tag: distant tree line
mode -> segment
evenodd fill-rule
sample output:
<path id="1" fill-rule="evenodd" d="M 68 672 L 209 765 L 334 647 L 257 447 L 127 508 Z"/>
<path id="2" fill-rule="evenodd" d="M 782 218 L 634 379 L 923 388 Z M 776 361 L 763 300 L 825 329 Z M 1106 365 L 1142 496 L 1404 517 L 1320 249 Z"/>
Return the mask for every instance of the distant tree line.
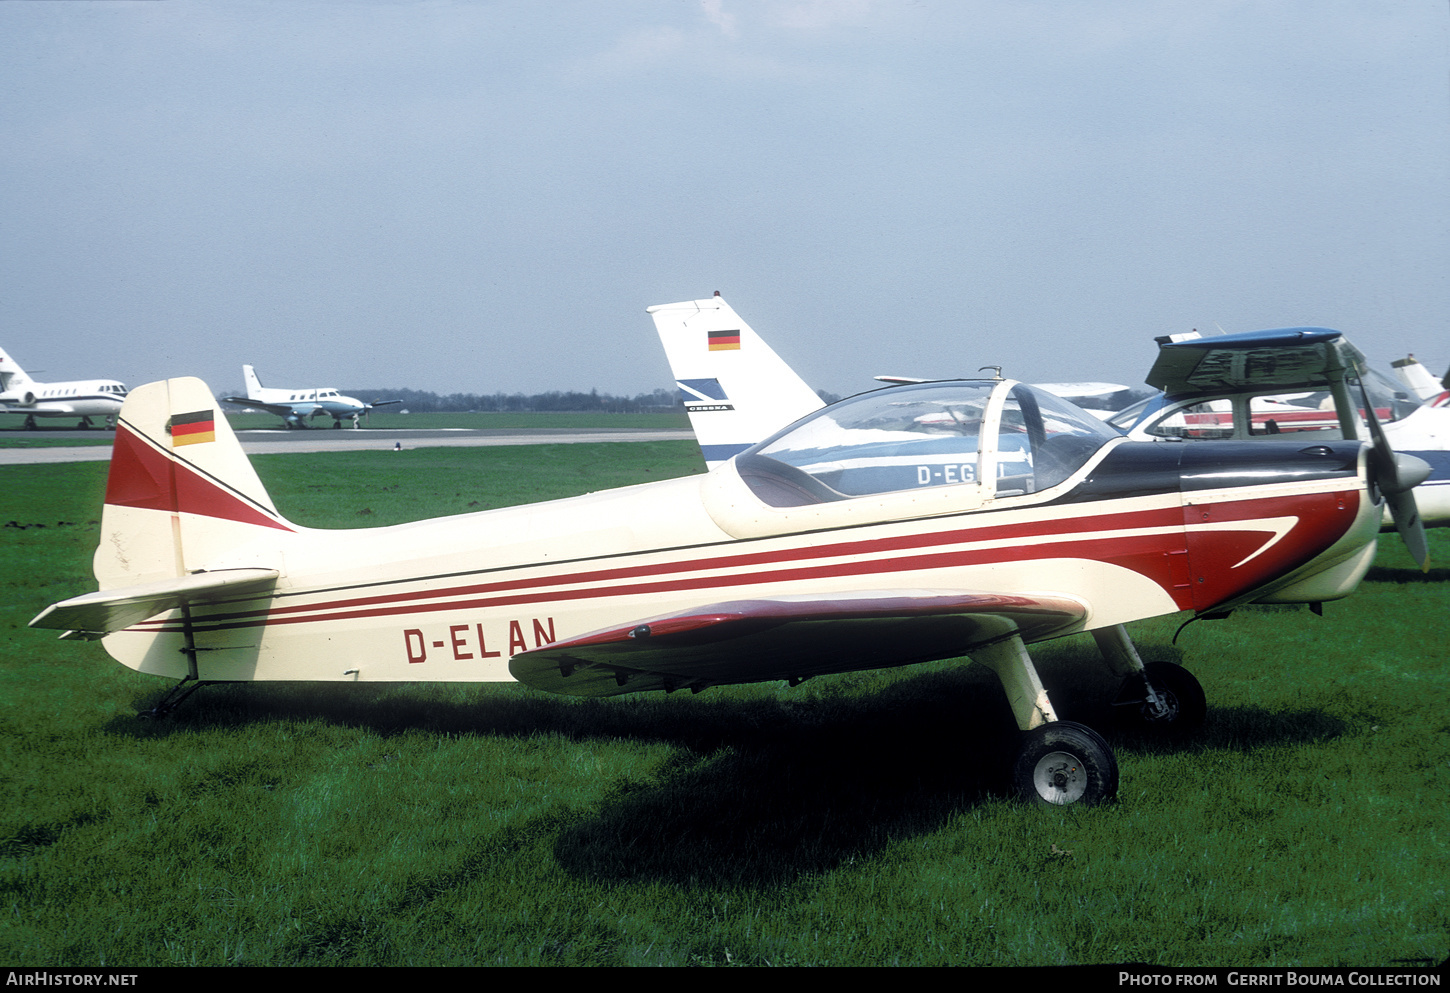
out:
<path id="1" fill-rule="evenodd" d="M 602 393 L 596 389 L 586 393 L 574 391 L 554 391 L 530 395 L 497 393 L 488 394 L 454 393 L 446 396 L 431 392 L 400 388 L 396 389 L 346 389 L 339 391 L 367 403 L 389 400 L 402 400 L 401 408 L 414 412 L 474 411 L 491 412 L 518 412 L 522 411 L 631 413 L 679 411 L 683 409 L 676 391 L 661 389 L 628 397 Z"/>

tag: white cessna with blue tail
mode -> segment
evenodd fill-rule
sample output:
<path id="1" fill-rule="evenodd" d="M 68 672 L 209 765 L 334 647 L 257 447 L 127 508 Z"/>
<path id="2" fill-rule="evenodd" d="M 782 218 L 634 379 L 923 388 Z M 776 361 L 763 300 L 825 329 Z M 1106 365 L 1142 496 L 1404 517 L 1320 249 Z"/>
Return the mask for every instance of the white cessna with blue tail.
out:
<path id="1" fill-rule="evenodd" d="M 713 468 L 779 429 L 826 404 L 723 299 L 717 290 L 712 298 L 648 307 L 708 469 Z M 1032 384 L 1041 389 L 1074 402 L 1127 390 L 1123 385 L 1097 382 Z M 897 376 L 877 376 L 878 381 L 896 385 L 925 383 L 927 379 Z"/>

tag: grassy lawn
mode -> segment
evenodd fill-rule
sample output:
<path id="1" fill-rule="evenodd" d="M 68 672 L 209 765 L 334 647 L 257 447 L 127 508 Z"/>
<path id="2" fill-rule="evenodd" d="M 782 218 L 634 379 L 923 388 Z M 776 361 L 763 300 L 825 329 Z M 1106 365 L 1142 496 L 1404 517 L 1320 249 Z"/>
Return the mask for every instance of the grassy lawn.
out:
<path id="1" fill-rule="evenodd" d="M 1119 802 L 1098 809 L 1045 810 L 1016 804 L 1005 789 L 1015 727 L 994 677 L 960 661 L 814 679 L 792 690 L 776 684 L 597 700 L 555 697 L 514 685 L 247 684 L 204 688 L 164 722 L 135 716 L 167 687 L 110 661 L 99 645 L 59 641 L 25 624 L 45 603 L 88 590 L 105 464 L 8 467 L 0 499 L 0 641 L 0 960 L 10 965 L 1042 965 L 1133 962 L 1183 966 L 1404 965 L 1443 961 L 1450 950 L 1450 830 L 1443 782 L 1450 769 L 1450 680 L 1445 667 L 1450 530 L 1431 532 L 1435 569 L 1420 575 L 1392 535 L 1361 591 L 1316 615 L 1301 609 L 1249 609 L 1177 632 L 1182 615 L 1134 626 L 1144 657 L 1179 661 L 1196 671 L 1209 696 L 1208 724 L 1191 740 L 1171 744 L 1110 732 L 1123 775 Z M 254 461 L 284 514 L 310 526 L 350 528 L 475 510 L 701 471 L 697 447 L 684 442 L 268 456 Z M 1115 687 L 1086 636 L 1033 648 L 1063 716 L 1106 728 Z"/>

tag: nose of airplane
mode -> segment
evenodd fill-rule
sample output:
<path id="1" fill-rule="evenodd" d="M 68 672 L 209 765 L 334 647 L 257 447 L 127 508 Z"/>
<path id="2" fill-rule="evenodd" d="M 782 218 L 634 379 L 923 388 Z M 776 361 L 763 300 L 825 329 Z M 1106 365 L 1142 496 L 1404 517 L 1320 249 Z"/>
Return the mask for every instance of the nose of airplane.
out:
<path id="1" fill-rule="evenodd" d="M 1428 571 L 1429 563 L 1428 541 L 1413 490 L 1430 475 L 1431 467 L 1423 459 L 1394 452 L 1380 424 L 1361 375 L 1360 386 L 1364 417 L 1370 432 L 1369 481 L 1372 499 L 1376 488 L 1384 496 L 1397 530 L 1411 555 L 1423 571 Z"/>

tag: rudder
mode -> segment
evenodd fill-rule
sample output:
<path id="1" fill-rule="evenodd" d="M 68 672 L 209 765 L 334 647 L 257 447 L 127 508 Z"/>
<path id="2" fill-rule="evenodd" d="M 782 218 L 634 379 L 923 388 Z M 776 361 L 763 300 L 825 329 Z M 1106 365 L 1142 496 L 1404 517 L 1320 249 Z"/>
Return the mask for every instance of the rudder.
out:
<path id="1" fill-rule="evenodd" d="M 707 466 L 713 468 L 783 427 L 824 405 L 815 393 L 718 295 L 713 298 L 649 307 Z"/>
<path id="2" fill-rule="evenodd" d="M 296 531 L 277 511 L 206 384 L 192 377 L 147 384 L 129 392 L 118 418 L 102 518 L 102 536 L 93 564 L 101 590 L 175 578 L 210 567 L 218 557 L 233 552 L 267 532 Z"/>

